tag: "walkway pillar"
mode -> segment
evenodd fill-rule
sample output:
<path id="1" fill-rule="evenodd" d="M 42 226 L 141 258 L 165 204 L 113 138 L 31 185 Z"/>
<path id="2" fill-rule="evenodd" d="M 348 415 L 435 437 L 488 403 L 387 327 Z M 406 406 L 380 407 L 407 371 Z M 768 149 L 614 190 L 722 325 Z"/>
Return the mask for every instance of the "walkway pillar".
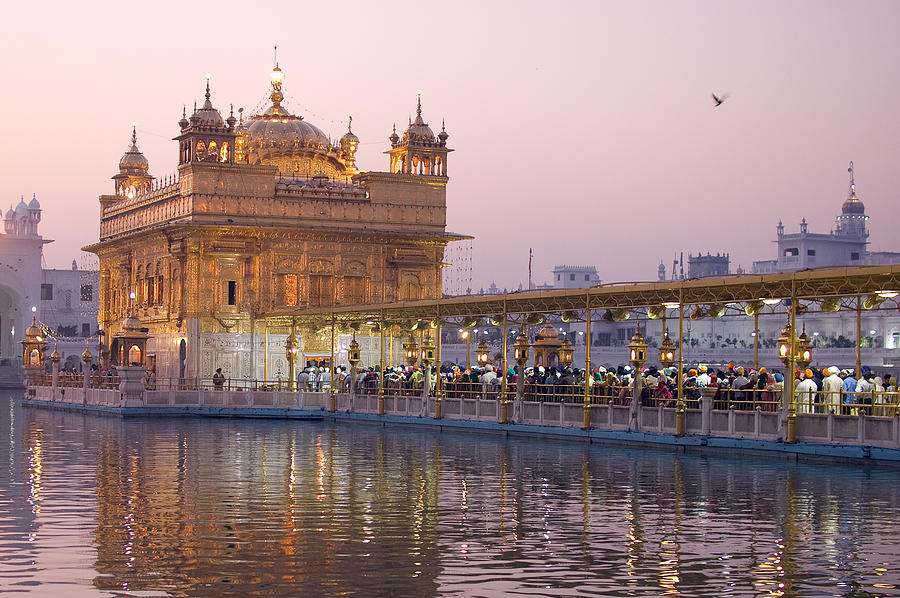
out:
<path id="1" fill-rule="evenodd" d="M 585 332 L 586 348 L 586 352 L 584 382 L 584 401 L 582 429 L 586 430 L 591 428 L 591 403 L 592 391 L 591 384 L 592 380 L 591 365 L 591 347 L 592 343 L 591 338 L 591 321 L 590 296 L 589 291 L 586 294 L 586 303 L 585 318 L 586 328 Z"/>
<path id="2" fill-rule="evenodd" d="M 679 290 L 679 328 L 678 351 L 677 392 L 675 431 L 675 436 L 684 436 L 685 432 L 685 408 L 683 381 L 684 358 L 683 353 L 683 318 L 684 314 L 683 293 L 683 282 L 682 286 Z"/>
<path id="3" fill-rule="evenodd" d="M 435 360 L 436 375 L 434 392 L 435 398 L 435 410 L 434 419 L 442 419 L 442 401 L 443 395 L 441 369 L 442 360 L 441 353 L 442 340 L 441 335 L 442 328 L 440 314 L 440 307 L 438 304 L 437 311 L 437 324 L 435 332 L 436 337 Z"/>
<path id="4" fill-rule="evenodd" d="M 83 363 L 83 387 L 85 399 L 86 400 L 87 391 L 90 387 L 91 373 L 91 365 L 93 358 L 93 356 L 88 347 L 88 343 L 86 340 L 85 345 L 85 350 L 81 355 Z"/>
<path id="5" fill-rule="evenodd" d="M 58 346 L 54 350 L 50 357 L 51 361 L 51 385 L 54 390 L 54 394 L 53 395 L 55 400 L 55 391 L 59 385 L 59 364 L 61 357 L 58 351 Z"/>
<path id="6" fill-rule="evenodd" d="M 330 378 L 329 389 L 329 412 L 336 412 L 336 400 L 335 377 L 335 338 L 336 326 L 334 314 L 332 311 L 331 333 L 330 342 L 330 355 L 329 374 Z"/>
<path id="7" fill-rule="evenodd" d="M 790 302 L 790 322 L 791 332 L 788 370 L 785 374 L 785 386 L 784 390 L 787 394 L 788 413 L 785 442 L 794 443 L 797 441 L 796 434 L 795 370 L 796 366 L 797 338 L 795 325 L 796 313 L 796 303 L 794 281 L 792 277 L 792 286 Z"/>
<path id="8" fill-rule="evenodd" d="M 508 362 L 508 323 L 507 304 L 504 298 L 503 305 L 503 332 L 501 369 L 502 367 L 501 378 L 501 391 L 499 399 L 499 423 L 507 423 L 508 419 L 508 407 L 507 402 L 508 382 L 507 378 Z"/>
<path id="9" fill-rule="evenodd" d="M 385 367 L 384 366 L 384 340 L 386 323 L 384 320 L 384 311 L 382 310 L 379 329 L 380 333 L 380 350 L 379 369 L 377 379 L 378 386 L 377 415 L 384 415 L 385 411 L 384 386 Z M 391 332 L 391 340 L 392 338 L 392 330 Z"/>

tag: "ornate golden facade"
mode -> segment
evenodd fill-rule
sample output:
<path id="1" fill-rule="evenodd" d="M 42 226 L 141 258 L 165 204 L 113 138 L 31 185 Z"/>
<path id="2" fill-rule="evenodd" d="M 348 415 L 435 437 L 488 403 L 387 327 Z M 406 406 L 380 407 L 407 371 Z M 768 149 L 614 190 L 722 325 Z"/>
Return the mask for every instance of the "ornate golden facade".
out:
<path id="1" fill-rule="evenodd" d="M 232 114 L 224 119 L 212 103 L 208 80 L 204 105 L 180 120 L 178 177 L 159 181 L 149 175 L 149 164 L 138 149 L 135 135 L 115 177 L 115 195 L 101 195 L 100 241 L 85 249 L 100 256 L 100 328 L 105 331 L 105 353 L 113 349 L 126 317 L 133 311 L 150 331 L 147 350 L 160 378 L 208 378 L 218 366 L 233 378 L 259 379 L 288 371 L 283 349 L 284 330 L 266 330 L 265 316 L 285 310 L 441 298 L 441 271 L 444 245 L 463 236 L 446 233 L 447 133 L 433 134 L 422 118 L 420 100 L 416 118 L 402 140 L 394 132 L 391 136 L 390 172 L 360 172 L 355 164 L 359 140 L 350 130 L 334 145 L 318 128 L 281 106 L 283 73 L 277 66 L 272 75 L 271 106 L 262 114 L 239 120 Z"/>

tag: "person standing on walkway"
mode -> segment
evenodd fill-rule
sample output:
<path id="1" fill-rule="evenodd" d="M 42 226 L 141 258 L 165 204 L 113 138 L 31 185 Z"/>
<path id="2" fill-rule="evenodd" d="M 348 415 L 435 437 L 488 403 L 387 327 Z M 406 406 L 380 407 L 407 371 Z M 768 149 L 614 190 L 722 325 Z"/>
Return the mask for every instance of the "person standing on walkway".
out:
<path id="1" fill-rule="evenodd" d="M 225 379 L 224 375 L 221 368 L 217 368 L 212 378 L 214 387 L 214 389 L 219 391 L 223 390 Z"/>

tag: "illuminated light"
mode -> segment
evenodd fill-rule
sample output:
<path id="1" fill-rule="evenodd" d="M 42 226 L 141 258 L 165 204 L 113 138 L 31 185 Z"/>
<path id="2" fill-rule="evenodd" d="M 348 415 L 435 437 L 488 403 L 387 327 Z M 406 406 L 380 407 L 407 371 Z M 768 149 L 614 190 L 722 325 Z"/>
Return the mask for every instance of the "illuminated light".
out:
<path id="1" fill-rule="evenodd" d="M 205 75 L 205 79 L 208 81 L 210 80 L 211 76 L 210 72 Z"/>
<path id="2" fill-rule="evenodd" d="M 422 95 L 422 90 L 420 89 L 417 90 L 417 95 L 420 96 Z"/>
<path id="3" fill-rule="evenodd" d="M 36 306 L 32 306 L 31 309 L 32 313 L 35 313 L 36 311 Z"/>
<path id="4" fill-rule="evenodd" d="M 667 309 L 675 309 L 680 307 L 680 303 L 678 302 L 665 302 L 661 304 Z"/>
<path id="5" fill-rule="evenodd" d="M 872 329 L 874 330 L 871 330 L 868 332 L 872 335 L 876 334 L 876 330 Z"/>
<path id="6" fill-rule="evenodd" d="M 766 305 L 770 306 L 779 304 L 782 300 L 783 299 L 775 298 L 761 298 L 761 301 Z"/>
<path id="7" fill-rule="evenodd" d="M 813 336 L 819 336 L 820 333 L 819 332 L 815 332 L 814 331 Z"/>
<path id="8" fill-rule="evenodd" d="M 900 294 L 900 292 L 892 290 L 884 290 L 877 292 L 877 295 L 882 298 L 886 298 L 888 299 L 893 298 Z"/>

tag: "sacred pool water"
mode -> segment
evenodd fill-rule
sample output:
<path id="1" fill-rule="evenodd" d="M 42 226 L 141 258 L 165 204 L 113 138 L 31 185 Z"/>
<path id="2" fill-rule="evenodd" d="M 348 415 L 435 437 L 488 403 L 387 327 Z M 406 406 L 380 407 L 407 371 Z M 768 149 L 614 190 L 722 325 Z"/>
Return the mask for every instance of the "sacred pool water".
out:
<path id="1" fill-rule="evenodd" d="M 794 463 L 770 456 L 672 454 L 665 451 L 462 434 L 360 424 L 237 419 L 116 418 L 21 407 L 12 392 L 0 397 L 0 460 L 0 593 L 48 596 L 393 596 L 727 596 L 900 596 L 900 471 L 853 464 Z"/>

